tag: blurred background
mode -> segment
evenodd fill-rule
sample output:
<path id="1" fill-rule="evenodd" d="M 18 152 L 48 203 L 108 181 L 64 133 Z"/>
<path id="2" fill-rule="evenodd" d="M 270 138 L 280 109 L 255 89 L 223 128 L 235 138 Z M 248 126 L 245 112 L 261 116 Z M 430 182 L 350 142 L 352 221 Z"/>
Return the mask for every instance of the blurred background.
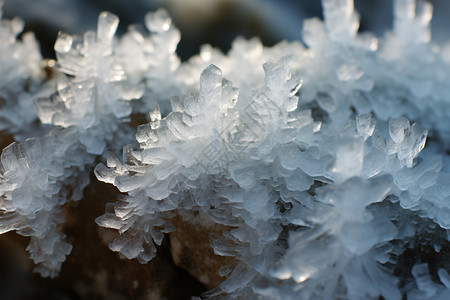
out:
<path id="1" fill-rule="evenodd" d="M 183 61 L 198 53 L 201 45 L 207 43 L 226 52 L 230 49 L 232 41 L 239 35 L 248 38 L 259 35 L 264 45 L 271 46 L 283 40 L 301 40 L 302 23 L 307 18 L 316 17 L 323 18 L 320 0 L 110 0 L 4 0 L 3 17 L 9 19 L 18 16 L 26 22 L 25 30 L 34 32 L 41 46 L 44 58 L 54 58 L 53 46 L 59 30 L 72 34 L 82 34 L 88 30 L 96 30 L 98 14 L 106 9 L 120 17 L 119 35 L 124 32 L 130 24 L 143 24 L 145 13 L 163 7 L 168 10 L 181 33 L 182 38 L 177 51 Z M 105 203 L 116 198 L 117 190 L 92 178 L 92 184 L 86 189 L 84 199 L 73 207 L 69 207 L 72 211 L 64 230 L 75 246 L 57 279 L 44 279 L 31 272 L 32 265 L 25 251 L 28 239 L 11 232 L 0 236 L 0 300 L 11 299 L 187 299 L 208 289 L 193 278 L 184 270 L 174 265 L 168 249 L 169 244 L 163 244 L 156 259 L 147 265 L 141 265 L 135 261 L 122 260 L 107 248 L 106 243 L 91 243 L 100 237 L 94 219 L 104 213 Z M 392 28 L 392 0 L 355 0 L 355 6 L 361 17 L 360 31 L 371 31 L 380 36 Z M 432 26 L 433 40 L 437 43 L 449 42 L 450 14 L 450 0 L 430 0 L 434 7 Z"/>
<path id="2" fill-rule="evenodd" d="M 120 20 L 119 34 L 125 31 L 128 25 L 136 23 L 142 24 L 146 13 L 164 6 L 170 13 L 176 26 L 181 30 L 182 38 L 178 52 L 179 56 L 184 60 L 199 52 L 200 45 L 207 43 L 219 48 L 226 52 L 237 35 L 248 37 L 259 36 L 265 45 L 270 46 L 282 40 L 300 40 L 303 20 L 314 16 L 322 17 L 320 0 L 130 0 L 126 1 L 116 0 L 4 0 L 4 14 L 7 19 L 19 15 L 26 23 L 26 30 L 34 32 L 40 42 L 44 56 L 49 58 L 54 57 L 53 50 L 53 45 L 59 30 L 72 34 L 81 34 L 88 30 L 95 29 L 98 14 L 102 11 L 107 10 L 119 16 Z M 355 6 L 361 17 L 361 31 L 369 30 L 380 35 L 392 27 L 392 0 L 355 0 Z M 447 29 L 449 25 L 450 1 L 446 0 L 430 0 L 434 7 L 434 14 L 432 23 L 433 37 L 435 41 L 440 42 L 448 38 Z"/>

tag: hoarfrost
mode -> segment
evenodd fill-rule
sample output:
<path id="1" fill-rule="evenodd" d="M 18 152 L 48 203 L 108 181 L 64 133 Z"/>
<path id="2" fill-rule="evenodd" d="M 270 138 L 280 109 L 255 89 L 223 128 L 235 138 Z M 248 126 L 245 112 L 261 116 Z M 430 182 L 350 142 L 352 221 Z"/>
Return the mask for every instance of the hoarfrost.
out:
<path id="1" fill-rule="evenodd" d="M 78 200 L 82 198 L 82 192 L 89 182 L 89 173 L 97 155 L 103 153 L 105 148 L 114 149 L 113 140 L 126 143 L 131 130 L 122 122 L 131 114 L 131 108 L 127 101 L 141 96 L 143 91 L 141 86 L 128 84 L 122 66 L 117 63 L 112 46 L 115 31 L 118 24 L 118 18 L 114 15 L 104 12 L 99 17 L 97 33 L 87 32 L 82 38 L 61 33 L 55 45 L 60 72 L 56 84 L 57 91 L 48 98 L 36 98 L 35 103 L 37 115 L 42 123 L 50 126 L 49 132 L 40 137 L 32 138 L 19 143 L 14 143 L 4 149 L 1 156 L 0 193 L 2 200 L 0 207 L 5 218 L 1 232 L 16 230 L 19 234 L 32 237 L 27 250 L 37 266 L 36 270 L 44 276 L 56 276 L 66 256 L 70 253 L 72 246 L 63 240 L 65 235 L 58 230 L 58 224 L 64 223 L 64 218 L 60 216 L 63 206 L 70 200 Z"/>
<path id="2" fill-rule="evenodd" d="M 51 129 L 34 138 L 12 144 L 3 150 L 1 158 L 0 187 L 1 203 L 0 232 L 14 231 L 32 238 L 28 250 L 42 276 L 55 276 L 71 247 L 57 228 L 64 221 L 60 214 L 67 201 L 80 199 L 96 156 L 103 154 L 107 162 L 96 165 L 94 172 L 98 179 L 115 186 L 126 195 L 107 205 L 105 214 L 96 219 L 97 225 L 118 230 L 120 235 L 109 244 L 112 250 L 145 263 L 152 259 L 165 234 L 177 229 L 168 221 L 177 213 L 200 211 L 216 223 L 234 228 L 211 238 L 211 246 L 217 255 L 234 257 L 237 262 L 219 270 L 226 278 L 220 286 L 204 295 L 213 299 L 257 298 L 264 299 L 390 299 L 447 299 L 449 294 L 448 264 L 436 261 L 437 274 L 430 274 L 426 261 L 413 261 L 408 276 L 397 275 L 408 249 L 416 245 L 432 246 L 438 256 L 447 242 L 450 225 L 448 142 L 449 87 L 448 54 L 432 43 L 430 35 L 431 4 L 409 0 L 394 0 L 394 29 L 381 39 L 367 33 L 358 33 L 359 19 L 351 0 L 322 0 L 325 20 L 313 19 L 305 21 L 303 35 L 305 44 L 283 42 L 271 48 L 264 47 L 258 39 L 236 38 L 227 56 L 209 45 L 202 46 L 200 53 L 182 64 L 175 51 L 181 36 L 164 9 L 145 16 L 146 32 L 133 25 L 120 39 L 114 38 L 119 19 L 108 12 L 100 13 L 97 32 L 87 32 L 81 37 L 60 33 L 55 45 L 58 75 L 52 96 L 35 96 L 36 109 L 29 117 L 3 111 L 8 120 L 23 119 L 26 124 L 37 118 Z M 39 86 L 36 50 L 30 37 L 16 40 L 23 24 L 14 20 L 0 25 L 0 38 L 4 40 L 0 66 L 16 71 L 3 82 L 1 92 L 12 111 L 28 101 L 22 86 L 27 78 L 36 79 Z M 125 123 L 133 112 L 149 112 L 149 123 L 140 125 L 135 132 L 136 144 L 130 145 L 133 132 Z M 17 60 L 15 54 L 27 50 L 30 61 Z M 123 158 L 119 159 L 116 152 L 124 145 Z M 15 133 L 10 122 L 1 125 Z M 440 236 L 431 242 L 427 235 Z M 428 133 L 432 137 L 425 148 Z"/>
<path id="3" fill-rule="evenodd" d="M 11 20 L 6 20 L 2 18 L 2 13 L 0 12 L 0 54 L 0 71 L 2 75 L 0 82 L 0 130 L 6 130 L 15 135 L 17 139 L 21 140 L 25 137 L 30 137 L 26 131 L 33 131 L 32 124 L 37 118 L 36 112 L 33 107 L 33 98 L 40 93 L 46 93 L 38 90 L 42 88 L 41 63 L 42 58 L 39 51 L 39 47 L 33 33 L 24 33 L 20 40 L 18 38 L 24 27 L 24 22 L 17 17 Z M 0 11 L 4 2 L 0 1 Z"/>

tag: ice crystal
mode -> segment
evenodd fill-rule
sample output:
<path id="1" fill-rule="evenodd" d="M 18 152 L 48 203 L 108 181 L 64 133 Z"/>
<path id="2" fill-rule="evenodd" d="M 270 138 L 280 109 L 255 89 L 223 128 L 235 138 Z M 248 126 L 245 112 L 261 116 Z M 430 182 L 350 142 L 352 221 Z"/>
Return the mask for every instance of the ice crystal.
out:
<path id="1" fill-rule="evenodd" d="M 186 81 L 178 76 L 180 61 L 175 51 L 180 40 L 180 33 L 172 24 L 171 19 L 166 10 L 161 9 L 153 13 L 148 13 L 145 18 L 145 22 L 146 28 L 150 31 L 150 35 L 146 34 L 137 26 L 131 26 L 126 34 L 123 35 L 117 47 L 118 56 L 123 64 L 128 76 L 132 81 L 137 82 L 144 81 L 146 90 L 142 106 L 137 106 L 137 110 L 146 113 L 154 107 L 155 98 L 160 100 L 161 104 L 169 103 L 171 97 L 186 92 Z"/>
<path id="2" fill-rule="evenodd" d="M 324 22 L 316 18 L 305 21 L 303 32 L 304 44 L 283 42 L 270 48 L 264 47 L 258 39 L 237 38 L 227 55 L 209 45 L 203 46 L 198 54 L 182 64 L 175 51 L 181 36 L 164 9 L 148 14 L 145 19 L 146 31 L 132 25 L 121 38 L 114 38 L 119 19 L 106 11 L 99 16 L 97 32 L 88 32 L 82 37 L 60 33 L 55 45 L 59 75 L 55 80 L 56 90 L 51 97 L 36 97 L 36 114 L 40 122 L 51 127 L 46 134 L 4 148 L 1 159 L 0 192 L 2 196 L 0 228 L 2 232 L 13 231 L 32 237 L 28 249 L 41 274 L 55 276 L 71 247 L 56 226 L 64 221 L 59 213 L 68 200 L 80 198 L 97 155 L 103 154 L 107 162 L 96 165 L 94 172 L 98 179 L 116 186 L 123 196 L 106 206 L 106 212 L 95 221 L 101 226 L 118 230 L 120 235 L 110 243 L 111 250 L 144 263 L 152 259 L 165 234 L 176 229 L 170 222 L 171 217 L 186 211 L 200 211 L 215 223 L 232 227 L 229 231 L 211 237 L 211 246 L 217 255 L 234 257 L 237 262 L 218 271 L 226 278 L 220 286 L 204 295 L 214 299 L 379 299 L 447 299 L 450 288 L 448 264 L 438 261 L 432 270 L 420 259 L 402 267 L 402 255 L 417 245 L 432 246 L 438 255 L 447 242 L 450 225 L 448 142 L 448 122 L 449 67 L 448 52 L 433 44 L 430 34 L 431 4 L 409 0 L 394 0 L 394 28 L 382 38 L 358 31 L 359 19 L 351 0 L 323 0 Z M 1 37 L 9 41 L 8 47 L 0 56 L 6 67 L 12 62 L 19 75 L 13 74 L 3 89 L 14 96 L 7 104 L 12 107 L 17 96 L 23 94 L 23 78 L 35 78 L 37 72 L 22 61 L 8 58 L 24 47 L 15 39 L 20 27 L 12 22 L 2 26 Z M 136 146 L 127 144 L 133 131 L 124 123 L 133 112 L 149 112 L 149 123 L 140 125 L 135 134 Z M 397 275 L 400 267 L 411 268 L 408 276 Z M 122 160 L 117 157 L 117 149 L 124 145 Z M 425 148 L 428 133 L 432 139 Z M 437 235 L 431 242 L 428 235 Z"/>
<path id="3" fill-rule="evenodd" d="M 17 17 L 11 20 L 2 19 L 1 8 L 4 2 L 0 0 L 0 53 L 0 71 L 3 75 L 0 81 L 0 130 L 7 130 L 11 133 L 16 134 L 16 138 L 22 139 L 21 134 L 27 135 L 24 131 L 33 131 L 31 124 L 38 118 L 33 107 L 33 98 L 38 92 L 42 81 L 40 63 L 42 59 L 38 45 L 32 33 L 26 33 L 18 40 L 18 36 L 22 31 L 24 27 L 24 22 Z"/>
<path id="4" fill-rule="evenodd" d="M 79 157 L 80 152 L 85 151 L 81 145 L 73 142 L 78 139 L 76 130 L 67 130 L 55 129 L 44 137 L 30 139 L 18 144 L 14 143 L 3 150 L 1 157 L 2 168 L 0 178 L 0 193 L 2 197 L 1 208 L 2 212 L 0 229 L 2 233 L 13 230 L 24 236 L 31 236 L 30 244 L 27 249 L 34 262 L 39 265 L 36 269 L 44 276 L 55 276 L 64 260 L 66 255 L 70 253 L 72 246 L 63 240 L 64 234 L 57 231 L 57 226 L 65 220 L 60 215 L 62 205 L 69 199 L 79 200 L 82 195 L 82 189 L 87 185 L 89 176 L 85 166 L 94 163 L 93 157 L 88 160 Z"/>
<path id="5" fill-rule="evenodd" d="M 116 61 L 112 47 L 114 35 L 119 20 L 115 15 L 104 12 L 99 17 L 97 33 L 87 32 L 82 39 L 78 37 L 60 33 L 55 45 L 60 71 L 56 84 L 57 90 L 50 98 L 37 98 L 35 102 L 37 114 L 41 123 L 56 126 L 43 136 L 25 140 L 18 144 L 14 143 L 4 149 L 1 156 L 2 168 L 0 178 L 2 201 L 1 207 L 3 214 L 2 232 L 15 230 L 20 234 L 32 237 L 28 249 L 31 258 L 38 264 L 37 270 L 44 276 L 55 276 L 72 246 L 63 240 L 64 236 L 56 227 L 65 220 L 60 215 L 62 207 L 68 200 L 81 200 L 83 188 L 89 183 L 89 175 L 96 155 L 103 153 L 107 144 L 114 150 L 113 140 L 126 143 L 131 129 L 121 123 L 132 112 L 127 100 L 141 97 L 142 86 L 128 84 L 123 68 Z"/>

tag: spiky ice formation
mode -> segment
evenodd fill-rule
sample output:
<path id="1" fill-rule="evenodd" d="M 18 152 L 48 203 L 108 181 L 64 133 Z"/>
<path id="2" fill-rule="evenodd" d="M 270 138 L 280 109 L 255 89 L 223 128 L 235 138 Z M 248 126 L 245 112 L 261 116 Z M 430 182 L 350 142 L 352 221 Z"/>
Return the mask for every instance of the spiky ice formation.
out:
<path id="1" fill-rule="evenodd" d="M 0 130 L 6 130 L 13 134 L 16 134 L 18 138 L 27 131 L 32 131 L 32 122 L 36 120 L 37 116 L 33 106 L 33 98 L 38 92 L 42 81 L 40 63 L 42 59 L 34 34 L 25 32 L 19 41 L 18 36 L 22 31 L 24 27 L 24 22 L 17 17 L 11 20 L 2 19 L 2 11 L 3 1 L 0 1 L 0 73 L 3 74 L 0 81 Z"/>
<path id="2" fill-rule="evenodd" d="M 139 106 L 135 106 L 136 111 L 146 113 L 155 106 L 155 100 L 159 100 L 166 112 L 169 106 L 169 99 L 173 96 L 185 93 L 188 89 L 188 86 L 183 78 L 178 75 L 180 64 L 180 60 L 175 52 L 181 37 L 179 31 L 174 26 L 168 12 L 164 9 L 160 9 L 156 11 L 148 13 L 145 17 L 145 26 L 150 33 L 150 36 L 137 26 L 130 26 L 128 32 L 122 36 L 116 49 L 118 57 L 124 66 L 127 76 L 134 82 L 144 82 L 146 91 L 144 99 Z"/>
<path id="3" fill-rule="evenodd" d="M 1 162 L 3 166 L 0 177 L 0 194 L 3 200 L 0 207 L 2 213 L 1 232 L 14 230 L 23 235 L 32 237 L 27 249 L 37 266 L 36 269 L 41 275 L 54 277 L 58 273 L 62 263 L 70 252 L 72 246 L 63 241 L 64 235 L 56 227 L 65 221 L 60 215 L 63 206 L 70 200 L 78 200 L 82 198 L 82 192 L 89 182 L 89 174 L 96 155 L 102 154 L 107 144 L 113 149 L 112 140 L 127 143 L 130 130 L 124 122 L 131 112 L 130 100 L 142 96 L 142 86 L 128 83 L 122 67 L 116 60 L 112 47 L 118 19 L 115 15 L 105 12 L 99 16 L 97 33 L 87 32 L 82 40 L 78 37 L 60 33 L 55 48 L 58 58 L 59 69 L 65 74 L 59 74 L 57 81 L 57 92 L 49 98 L 36 98 L 36 109 L 41 122 L 56 127 L 44 136 L 26 140 L 18 144 L 13 143 L 2 152 Z"/>
<path id="4" fill-rule="evenodd" d="M 127 141 L 125 127 L 117 125 L 131 114 L 131 107 L 128 100 L 141 98 L 144 88 L 139 84 L 133 84 L 129 83 L 123 66 L 119 63 L 113 48 L 114 36 L 119 21 L 116 15 L 106 12 L 99 15 L 97 32 L 86 32 L 83 37 L 69 35 L 64 33 L 60 33 L 55 45 L 59 68 L 65 75 L 61 75 L 57 81 L 57 93 L 50 98 L 40 98 L 36 100 L 37 110 L 42 123 L 65 127 L 76 126 L 80 132 L 80 142 L 87 147 L 87 152 L 94 154 L 102 154 L 108 142 L 112 147 L 112 139 Z"/>
<path id="5" fill-rule="evenodd" d="M 150 114 L 151 122 L 139 128 L 136 137 L 141 146 L 139 150 L 124 148 L 124 163 L 110 155 L 106 165 L 97 165 L 95 172 L 99 179 L 113 184 L 129 195 L 107 208 L 107 213 L 97 220 L 100 226 L 118 229 L 121 234 L 110 246 L 112 250 L 145 262 L 155 255 L 154 241 L 159 244 L 163 233 L 175 229 L 166 221 L 179 210 L 201 210 L 217 223 L 236 228 L 212 239 L 211 243 L 216 254 L 236 257 L 238 264 L 219 272 L 228 277 L 218 288 L 208 293 L 208 297 L 282 299 L 347 298 L 351 299 L 372 298 L 400 299 L 410 288 L 399 288 L 406 281 L 413 285 L 414 278 L 398 278 L 392 273 L 405 246 L 420 238 L 420 232 L 430 232 L 426 225 L 411 227 L 407 221 L 412 211 L 417 211 L 421 218 L 447 229 L 449 217 L 444 180 L 449 175 L 442 173 L 443 159 L 430 153 L 417 160 L 429 131 L 401 116 L 405 115 L 431 127 L 441 135 L 443 111 L 416 108 L 427 103 L 421 100 L 428 96 L 445 106 L 441 96 L 417 92 L 416 78 L 403 74 L 398 67 L 417 57 L 409 49 L 412 44 L 420 45 L 433 56 L 442 58 L 443 53 L 431 52 L 425 37 L 428 26 L 425 18 L 418 17 L 420 35 L 415 38 L 404 32 L 409 26 L 396 26 L 394 33 L 381 41 L 368 34 L 357 34 L 358 20 L 351 1 L 323 1 L 325 22 L 310 20 L 305 23 L 304 37 L 309 49 L 297 44 L 280 44 L 272 49 L 258 48 L 257 42 L 238 40 L 226 57 L 206 46 L 199 57 L 195 57 L 179 68 L 200 68 L 211 62 L 223 66 L 224 72 L 244 87 L 239 94 L 229 99 L 228 81 L 222 79 L 222 71 L 210 65 L 202 72 L 198 94 L 189 94 L 180 100 L 172 99 L 172 112 L 162 119 L 158 107 Z M 265 60 L 278 62 L 264 64 L 264 72 L 243 70 L 239 72 L 232 66 L 257 64 Z M 412 10 L 412 1 L 405 7 L 397 1 L 396 22 L 416 22 L 414 18 L 404 21 L 399 7 Z M 406 55 L 393 61 L 391 54 L 392 46 Z M 238 52 L 249 54 L 245 62 L 239 62 Z M 438 284 L 434 294 L 444 292 L 446 288 Z M 399 94 L 408 96 L 400 103 Z M 385 97 L 393 98 L 388 107 Z M 421 67 L 426 68 L 422 58 Z"/>
<path id="6" fill-rule="evenodd" d="M 162 120 L 158 110 L 151 113 L 152 122 L 139 128 L 136 136 L 141 146 L 140 150 L 125 149 L 125 165 L 111 154 L 106 165 L 97 165 L 95 172 L 100 180 L 112 183 L 121 191 L 129 194 L 97 220 L 100 226 L 118 229 L 122 234 L 109 246 L 127 257 L 146 261 L 155 255 L 154 241 L 159 244 L 163 233 L 174 229 L 165 221 L 177 210 L 203 210 L 217 223 L 237 228 L 212 241 L 213 248 L 217 254 L 235 257 L 241 261 L 228 278 L 211 296 L 225 292 L 237 297 L 259 294 L 273 298 L 271 292 L 261 287 L 257 293 L 255 283 L 262 280 L 275 283 L 277 278 L 286 279 L 294 276 L 300 283 L 312 277 L 317 278 L 317 283 L 311 279 L 299 293 L 291 283 L 286 283 L 294 296 L 311 297 L 319 293 L 332 296 L 343 275 L 350 283 L 353 275 L 386 262 L 391 242 L 397 235 L 397 229 L 389 219 L 366 211 L 367 206 L 384 201 L 388 195 L 396 195 L 396 185 L 390 175 L 412 166 L 411 162 L 423 148 L 426 131 L 413 124 L 414 134 L 406 130 L 401 138 L 396 139 L 394 124 L 403 123 L 399 120 L 391 120 L 391 135 L 395 141 L 375 130 L 375 120 L 369 115 L 359 115 L 352 124 L 347 122 L 340 127 L 327 126 L 321 129 L 320 123 L 313 121 L 310 110 L 297 110 L 299 82 L 288 69 L 289 59 L 283 59 L 276 63 L 265 64 L 266 85 L 254 93 L 251 99 L 238 99 L 249 103 L 242 111 L 235 107 L 237 95 L 230 98 L 231 84 L 222 79 L 220 70 L 211 65 L 201 74 L 199 95 L 186 96 L 182 102 L 174 103 L 174 111 Z M 384 276 L 384 285 L 369 291 L 349 290 L 344 292 L 351 297 L 401 295 L 392 276 L 381 267 L 374 270 L 376 276 Z M 273 270 L 277 254 L 287 251 L 275 245 L 280 242 L 283 229 L 292 226 L 306 227 L 298 233 L 292 232 L 285 260 L 288 270 Z M 319 274 L 337 262 L 341 263 L 334 274 L 324 278 Z M 299 267 L 309 260 L 312 265 L 309 269 L 319 268 L 313 276 Z M 298 256 L 297 252 L 301 250 L 311 246 L 310 257 Z M 328 242 L 321 251 L 316 240 L 327 236 Z M 331 257 L 327 251 L 329 246 L 342 249 Z M 368 274 L 367 285 L 376 286 L 373 276 Z M 327 286 L 327 290 L 320 290 L 316 286 Z M 366 192 L 372 193 L 374 198 L 367 198 Z M 410 149 L 406 154 L 397 149 Z M 319 253 L 329 259 L 324 262 Z M 409 146 L 399 147 L 403 141 Z M 323 261 L 322 267 L 317 266 L 318 261 Z"/>
<path id="7" fill-rule="evenodd" d="M 0 223 L 1 233 L 13 230 L 22 235 L 31 237 L 30 243 L 27 250 L 33 260 L 37 265 L 36 270 L 44 276 L 56 276 L 66 255 L 70 253 L 72 246 L 63 241 L 64 235 L 57 230 L 57 226 L 65 220 L 60 216 L 61 208 L 69 199 L 79 200 L 82 196 L 82 190 L 88 184 L 89 178 L 86 166 L 95 162 L 92 156 L 88 162 L 81 154 L 84 150 L 81 144 L 75 142 L 79 136 L 74 127 L 69 130 L 55 129 L 42 138 L 29 139 L 19 144 L 14 143 L 3 150 L 1 157 L 0 188 L 1 202 L 0 206 L 1 212 Z"/>
<path id="8" fill-rule="evenodd" d="M 227 56 L 206 44 L 198 55 L 181 64 L 174 51 L 181 36 L 163 9 L 147 15 L 145 23 L 150 35 L 132 27 L 119 41 L 113 38 L 119 20 L 108 12 L 100 15 L 97 33 L 89 32 L 82 38 L 61 33 L 55 46 L 61 75 L 57 81 L 57 92 L 50 98 L 41 98 L 36 101 L 40 122 L 61 127 L 40 138 L 11 146 L 4 151 L 1 177 L 3 232 L 13 230 L 33 237 L 29 247 L 32 258 L 41 263 L 43 275 L 55 275 L 70 246 L 62 242 L 63 235 L 55 231 L 59 212 L 74 188 L 77 196 L 87 182 L 85 174 L 96 156 L 106 149 L 115 151 L 127 142 L 131 133 L 122 122 L 133 111 L 142 112 L 151 108 L 150 123 L 139 126 L 136 137 L 140 149 L 125 146 L 122 162 L 113 153 L 106 154 L 106 165 L 98 164 L 94 174 L 101 180 L 115 185 L 124 195 L 115 203 L 108 204 L 105 214 L 96 220 L 100 226 L 117 229 L 120 234 L 109 246 L 112 250 L 143 262 L 151 261 L 165 234 L 175 229 L 168 219 L 184 210 L 201 211 L 216 223 L 235 228 L 210 240 L 216 254 L 234 257 L 238 263 L 219 270 L 227 280 L 206 295 L 212 298 L 311 299 L 378 299 L 399 299 L 403 296 L 424 298 L 443 297 L 448 294 L 448 266 L 437 261 L 438 274 L 429 274 L 423 261 L 413 261 L 410 266 L 402 266 L 405 249 L 421 245 L 431 246 L 438 256 L 448 240 L 450 220 L 448 159 L 444 153 L 448 134 L 449 54 L 430 42 L 431 6 L 410 0 L 395 0 L 393 31 L 380 39 L 368 33 L 358 33 L 359 19 L 351 0 L 322 0 L 325 20 L 312 19 L 305 22 L 303 35 L 305 44 L 284 42 L 271 48 L 263 47 L 259 40 L 237 38 Z M 56 166 L 49 169 L 38 157 L 42 151 Z M 407 276 L 396 276 L 401 267 L 411 269 Z M 423 152 L 428 131 L 430 127 L 431 143 Z"/>

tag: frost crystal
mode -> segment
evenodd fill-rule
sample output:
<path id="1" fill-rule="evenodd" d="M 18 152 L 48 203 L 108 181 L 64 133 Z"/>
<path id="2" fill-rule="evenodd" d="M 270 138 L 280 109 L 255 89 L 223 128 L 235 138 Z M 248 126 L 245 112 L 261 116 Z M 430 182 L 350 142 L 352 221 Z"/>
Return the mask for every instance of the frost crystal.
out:
<path id="1" fill-rule="evenodd" d="M 117 121 L 128 117 L 131 113 L 132 107 L 128 104 L 129 100 L 141 98 L 144 88 L 138 84 L 134 85 L 128 82 L 124 68 L 119 62 L 113 49 L 113 38 L 119 22 L 117 17 L 110 13 L 104 12 L 99 15 L 97 33 L 87 31 L 82 38 L 78 36 L 70 36 L 64 33 L 60 33 L 55 45 L 55 49 L 60 70 L 71 77 L 62 74 L 57 80 L 57 93 L 48 98 L 37 98 L 36 104 L 39 117 L 42 123 L 65 127 L 76 126 L 80 132 L 80 141 L 86 148 L 88 153 L 97 154 L 103 153 L 107 143 L 111 143 L 113 139 L 126 140 L 124 129 L 117 125 Z"/>
<path id="2" fill-rule="evenodd" d="M 107 144 L 114 150 L 112 140 L 126 142 L 131 129 L 121 123 L 132 111 L 127 101 L 142 96 L 142 86 L 127 83 L 123 68 L 117 62 L 112 48 L 114 35 L 119 19 L 110 13 L 102 13 L 99 17 L 97 34 L 93 32 L 87 32 L 83 39 L 61 33 L 55 45 L 60 70 L 65 73 L 59 74 L 56 84 L 57 92 L 48 98 L 37 98 L 35 102 L 37 114 L 42 123 L 55 126 L 44 136 L 26 140 L 18 144 L 14 143 L 3 150 L 1 158 L 2 167 L 0 175 L 0 194 L 3 198 L 0 208 L 3 212 L 2 232 L 15 230 L 20 234 L 32 237 L 28 249 L 31 258 L 39 265 L 36 269 L 44 276 L 55 276 L 72 246 L 63 241 L 64 236 L 56 227 L 65 220 L 60 215 L 63 206 L 70 200 L 78 200 L 82 198 L 82 191 L 89 182 L 89 174 L 96 155 L 103 153 Z"/>
<path id="3" fill-rule="evenodd" d="M 37 119 L 36 113 L 33 107 L 33 97 L 39 94 L 38 90 L 41 86 L 41 73 L 40 62 L 42 58 L 39 51 L 39 47 L 32 33 L 25 33 L 19 41 L 18 36 L 22 31 L 24 26 L 24 22 L 18 18 L 7 20 L 2 19 L 1 9 L 3 2 L 0 0 L 0 71 L 2 75 L 0 82 L 0 130 L 7 130 L 12 133 L 20 140 L 29 135 L 26 131 L 33 131 L 31 123 Z"/>
<path id="4" fill-rule="evenodd" d="M 105 214 L 95 220 L 100 226 L 119 230 L 119 236 L 109 244 L 112 250 L 145 263 L 154 257 L 166 234 L 177 229 L 169 222 L 174 216 L 194 211 L 231 230 L 211 236 L 211 246 L 217 255 L 234 257 L 236 263 L 218 270 L 225 278 L 221 285 L 203 295 L 215 299 L 403 299 L 448 299 L 450 292 L 450 276 L 443 249 L 448 246 L 450 224 L 448 139 L 449 117 L 449 55 L 430 41 L 431 4 L 411 0 L 394 0 L 394 29 L 379 39 L 369 33 L 358 33 L 359 19 L 351 0 L 323 0 L 324 20 L 310 19 L 305 22 L 303 32 L 304 44 L 283 42 L 271 48 L 264 47 L 258 39 L 237 38 L 227 56 L 209 45 L 202 46 L 200 54 L 182 63 L 174 51 L 181 37 L 165 9 L 147 14 L 145 20 L 146 31 L 133 26 L 119 39 L 114 38 L 119 18 L 105 11 L 99 15 L 97 32 L 87 32 L 81 37 L 60 33 L 55 45 L 58 75 L 49 85 L 54 84 L 53 94 L 39 84 L 36 60 L 28 62 L 16 59 L 16 53 L 33 52 L 25 37 L 21 43 L 15 39 L 22 26 L 17 20 L 1 24 L 0 38 L 4 39 L 1 66 L 15 71 L 1 84 L 6 104 L 5 116 L 24 119 L 27 124 L 38 117 L 46 133 L 8 146 L 2 151 L 0 178 L 0 232 L 14 231 L 32 238 L 28 250 L 43 276 L 55 276 L 71 249 L 58 225 L 65 221 L 60 215 L 67 201 L 80 199 L 97 156 L 102 154 L 106 161 L 97 165 L 93 171 L 98 179 L 116 186 L 123 196 L 107 205 Z M 23 82 L 28 79 L 35 80 L 39 91 L 33 92 L 36 108 L 28 117 L 10 113 L 23 105 Z M 148 123 L 137 127 L 134 145 L 129 143 L 134 132 L 124 123 L 132 113 L 148 113 Z M 421 247 L 434 248 L 437 258 L 431 269 L 420 257 L 405 258 L 409 251 L 420 251 Z M 13 124 L 6 122 L 2 126 L 14 133 Z M 124 144 L 122 160 L 115 155 Z"/>
<path id="5" fill-rule="evenodd" d="M 395 210 L 397 215 L 408 215 L 410 210 L 420 210 L 445 229 L 448 217 L 430 208 L 444 205 L 428 195 L 443 185 L 437 179 L 443 161 L 427 154 L 422 162 L 415 160 L 425 145 L 427 130 L 400 115 L 405 115 L 438 129 L 440 125 L 414 108 L 425 103 L 419 99 L 433 95 L 417 93 L 414 87 L 417 81 L 406 78 L 397 67 L 403 65 L 403 57 L 395 66 L 387 49 L 395 47 L 410 55 L 404 36 L 410 37 L 399 24 L 380 50 L 376 37 L 357 35 L 358 19 L 351 1 L 323 1 L 325 21 L 311 20 L 305 23 L 304 36 L 309 50 L 298 44 L 281 44 L 271 49 L 262 48 L 253 41 L 237 40 L 227 58 L 205 45 L 199 56 L 180 66 L 180 73 L 187 67 L 205 68 L 200 77 L 199 92 L 171 100 L 172 112 L 162 119 L 158 107 L 150 114 L 150 123 L 139 127 L 136 136 L 140 149 L 125 148 L 123 163 L 111 155 L 106 165 L 99 164 L 95 169 L 98 179 L 113 184 L 128 194 L 96 221 L 102 226 L 117 229 L 123 234 L 110 245 L 112 250 L 146 261 L 153 256 L 161 237 L 156 233 L 174 230 L 166 221 L 175 213 L 185 210 L 201 210 L 217 223 L 236 228 L 210 240 L 216 254 L 235 257 L 239 261 L 219 287 L 205 295 L 211 297 L 289 299 L 373 298 L 400 299 L 403 293 L 392 269 L 403 249 L 394 241 L 412 239 L 416 233 L 403 230 L 406 225 L 385 211 L 389 206 L 400 204 Z M 263 64 L 264 73 L 250 73 L 253 64 Z M 222 75 L 240 86 L 239 94 Z M 386 75 L 393 72 L 394 85 L 388 85 Z M 400 103 L 399 87 L 408 97 Z M 249 56 L 245 61 L 234 55 L 238 53 Z M 433 110 L 433 116 L 438 119 L 442 112 Z M 207 67 L 205 63 L 214 63 L 222 67 Z M 165 24 L 157 17 L 154 24 Z M 396 13 L 396 25 L 402 22 Z M 419 22 L 426 30 L 428 23 Z M 394 103 L 386 105 L 387 98 Z M 151 30 L 158 34 L 164 30 Z M 282 242 L 287 233 L 288 241 Z"/>
<path id="6" fill-rule="evenodd" d="M 178 75 L 179 71 L 180 61 L 175 52 L 177 45 L 180 40 L 180 32 L 173 25 L 167 11 L 161 9 L 153 13 L 148 13 L 145 18 L 145 24 L 147 28 L 151 33 L 148 37 L 136 26 L 131 26 L 128 31 L 120 40 L 117 50 L 118 56 L 124 67 L 130 79 L 134 82 L 144 81 L 146 91 L 142 105 L 138 110 L 144 113 L 153 108 L 155 99 L 159 99 L 162 104 L 168 103 L 171 97 L 186 92 L 185 83 Z M 168 110 L 168 104 L 164 108 Z"/>

